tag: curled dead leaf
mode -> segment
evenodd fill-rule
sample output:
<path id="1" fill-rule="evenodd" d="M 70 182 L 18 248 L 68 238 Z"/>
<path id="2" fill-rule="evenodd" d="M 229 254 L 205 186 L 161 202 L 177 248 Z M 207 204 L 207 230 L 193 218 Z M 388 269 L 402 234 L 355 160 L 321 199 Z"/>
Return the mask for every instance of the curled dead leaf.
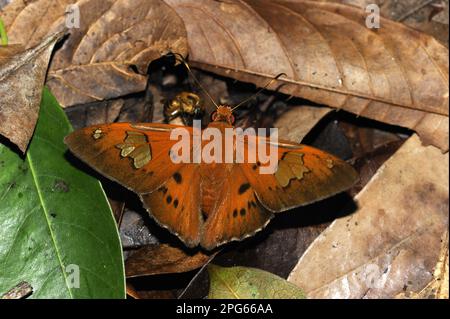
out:
<path id="1" fill-rule="evenodd" d="M 149 245 L 141 247 L 130 256 L 126 262 L 126 277 L 128 278 L 142 276 L 162 274 L 187 272 L 201 267 L 207 263 L 213 255 L 207 255 L 201 252 L 201 251 L 190 253 L 182 249 L 164 244 L 158 245 Z"/>
<path id="2" fill-rule="evenodd" d="M 8 138 L 12 143 L 16 144 L 21 151 L 25 152 L 34 131 L 38 116 L 44 82 L 50 57 L 55 44 L 62 35 L 62 33 L 57 33 L 47 37 L 40 43 L 34 47 L 25 50 L 21 45 L 0 46 L 0 134 Z"/>
<path id="3" fill-rule="evenodd" d="M 414 30 L 402 24 L 381 18 L 381 28 L 371 30 L 365 26 L 366 12 L 357 8 L 339 4 L 300 0 L 292 1 L 238 0 L 232 1 L 164 0 L 175 9 L 185 22 L 187 28 L 191 63 L 200 68 L 261 86 L 274 76 L 283 71 L 288 76 L 273 83 L 272 89 L 283 84 L 279 91 L 301 97 L 376 120 L 413 129 L 419 134 L 423 142 L 437 146 L 444 151 L 448 150 L 448 119 L 449 99 L 448 76 L 448 49 L 432 37 Z"/>
<path id="4" fill-rule="evenodd" d="M 75 6 L 80 13 L 79 27 L 70 28 L 70 35 L 55 55 L 51 65 L 47 83 L 63 107 L 114 98 L 128 94 L 145 90 L 147 68 L 150 62 L 171 51 L 186 55 L 187 49 L 185 30 L 182 21 L 172 9 L 160 0 L 83 0 L 77 1 L 65 0 L 56 2 L 52 0 L 41 0 L 30 2 L 15 0 L 2 11 L 11 41 L 22 43 L 35 43 L 47 33 L 64 28 L 67 24 L 67 19 L 74 18 L 70 5 Z"/>

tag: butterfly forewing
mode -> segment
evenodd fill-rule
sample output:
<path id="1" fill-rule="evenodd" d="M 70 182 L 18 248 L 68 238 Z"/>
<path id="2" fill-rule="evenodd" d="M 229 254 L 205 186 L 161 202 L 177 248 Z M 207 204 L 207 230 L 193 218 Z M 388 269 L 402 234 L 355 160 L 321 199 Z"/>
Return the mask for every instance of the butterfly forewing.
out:
<path id="1" fill-rule="evenodd" d="M 84 128 L 73 132 L 65 138 L 65 142 L 73 153 L 99 172 L 107 177 L 140 194 L 150 192 L 158 188 L 184 164 L 174 164 L 169 158 L 169 151 L 176 141 L 170 140 L 170 130 L 178 126 L 155 124 L 141 124 L 115 123 Z"/>
<path id="2" fill-rule="evenodd" d="M 351 187 L 357 181 L 357 173 L 349 164 L 327 153 L 308 146 L 280 140 L 277 144 L 278 160 L 278 165 L 276 171 L 272 174 L 260 174 L 260 168 L 265 165 L 258 162 L 256 164 L 248 163 L 241 164 L 245 175 L 260 201 L 265 207 L 274 212 L 281 212 L 292 208 L 309 204 L 315 202 L 343 191 Z M 246 148 L 250 150 L 256 146 L 252 143 L 248 143 Z"/>

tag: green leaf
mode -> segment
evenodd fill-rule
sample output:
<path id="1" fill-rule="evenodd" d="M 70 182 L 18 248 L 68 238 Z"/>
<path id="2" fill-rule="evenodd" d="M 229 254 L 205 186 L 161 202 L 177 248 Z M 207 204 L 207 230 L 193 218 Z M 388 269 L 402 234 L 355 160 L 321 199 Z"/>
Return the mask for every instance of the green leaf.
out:
<path id="1" fill-rule="evenodd" d="M 67 149 L 62 140 L 72 129 L 59 104 L 48 90 L 44 89 L 38 123 L 32 140 L 26 155 L 22 157 L 5 145 L 0 144 L 0 296 L 22 281 L 28 282 L 33 288 L 32 298 L 125 298 L 124 270 L 121 247 L 116 225 L 109 205 L 99 182 L 71 165 L 67 159 Z M 79 288 L 77 288 L 77 270 L 79 270 Z"/>
<path id="2" fill-rule="evenodd" d="M 306 297 L 302 290 L 296 286 L 280 277 L 265 271 L 253 268 L 245 267 L 221 267 L 209 264 L 208 269 L 210 280 L 210 289 L 208 298 L 213 299 L 304 299 Z"/>

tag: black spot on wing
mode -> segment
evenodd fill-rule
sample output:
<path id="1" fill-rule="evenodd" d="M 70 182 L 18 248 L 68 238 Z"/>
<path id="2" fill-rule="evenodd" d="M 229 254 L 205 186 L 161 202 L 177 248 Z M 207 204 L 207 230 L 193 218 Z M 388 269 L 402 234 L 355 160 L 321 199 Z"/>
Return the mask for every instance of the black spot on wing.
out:
<path id="1" fill-rule="evenodd" d="M 250 188 L 250 184 L 249 183 L 245 183 L 243 184 L 239 187 L 238 193 L 240 194 L 240 195 L 244 193 Z"/>
<path id="2" fill-rule="evenodd" d="M 173 177 L 175 181 L 177 184 L 181 184 L 182 182 L 182 175 L 180 173 L 176 172 L 173 175 Z"/>

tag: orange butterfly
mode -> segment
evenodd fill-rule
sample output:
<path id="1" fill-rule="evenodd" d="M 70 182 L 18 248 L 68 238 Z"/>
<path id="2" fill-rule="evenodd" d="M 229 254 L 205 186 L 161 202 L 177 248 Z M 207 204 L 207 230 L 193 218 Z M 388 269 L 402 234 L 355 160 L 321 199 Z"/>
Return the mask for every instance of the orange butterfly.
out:
<path id="1" fill-rule="evenodd" d="M 251 236 L 265 227 L 276 212 L 280 212 L 317 201 L 345 190 L 353 185 L 357 178 L 357 174 L 351 166 L 336 157 L 311 147 L 287 141 L 278 141 L 278 166 L 275 174 L 260 174 L 258 169 L 261 163 L 172 163 L 169 152 L 177 140 L 170 140 L 170 134 L 173 129 L 184 126 L 147 123 L 139 124 L 115 123 L 84 128 L 76 131 L 66 137 L 65 142 L 73 153 L 102 174 L 137 193 L 152 217 L 160 224 L 176 235 L 189 247 L 200 245 L 207 249 L 212 249 L 224 243 L 245 238 Z M 232 127 L 233 120 L 232 109 L 227 106 L 219 106 L 208 127 L 215 127 L 222 131 Z M 255 147 L 247 140 L 244 146 L 246 152 Z M 188 131 L 192 134 L 193 130 L 189 126 Z"/>
<path id="2" fill-rule="evenodd" d="M 128 123 L 113 123 L 83 128 L 72 133 L 65 138 L 65 142 L 73 153 L 100 173 L 138 194 L 145 207 L 153 218 L 161 225 L 176 235 L 189 247 L 201 246 L 209 250 L 233 240 L 240 240 L 253 235 L 264 228 L 276 213 L 318 201 L 343 191 L 351 187 L 357 179 L 357 174 L 353 168 L 345 162 L 331 155 L 317 149 L 288 141 L 279 140 L 276 146 L 278 164 L 273 174 L 260 174 L 261 161 L 249 162 L 249 154 L 254 153 L 259 144 L 269 146 L 271 142 L 268 138 L 255 136 L 253 140 L 243 140 L 244 162 L 234 160 L 228 163 L 224 160 L 210 163 L 175 163 L 172 159 L 172 147 L 179 141 L 170 139 L 171 132 L 178 128 L 185 128 L 192 139 L 194 128 L 176 125 L 149 123 L 132 124 Z M 222 145 L 227 146 L 225 130 L 233 129 L 233 110 L 247 101 L 248 99 L 232 109 L 228 106 L 217 106 L 206 90 L 205 91 L 217 108 L 208 127 L 218 129 L 221 133 Z M 235 143 L 233 145 L 233 159 L 237 158 Z M 193 157 L 195 150 L 191 146 L 190 151 Z M 198 85 L 204 90 L 198 80 L 193 76 Z M 188 65 L 182 60 L 186 67 L 190 70 Z"/>

